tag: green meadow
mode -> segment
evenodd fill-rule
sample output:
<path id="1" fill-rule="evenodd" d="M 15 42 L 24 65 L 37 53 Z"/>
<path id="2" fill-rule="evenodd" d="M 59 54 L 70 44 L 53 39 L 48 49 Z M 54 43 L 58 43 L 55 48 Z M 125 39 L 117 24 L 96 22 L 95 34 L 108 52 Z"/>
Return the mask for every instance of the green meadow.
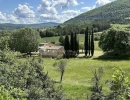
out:
<path id="1" fill-rule="evenodd" d="M 113 59 L 108 59 L 102 60 L 104 59 L 98 59 L 98 55 L 99 56 L 103 54 L 102 51 L 95 51 L 95 56 L 91 58 L 74 58 L 68 59 L 67 58 L 68 62 L 63 78 L 63 80 L 62 84 L 65 94 L 69 97 L 70 97 L 74 99 L 76 98 L 80 98 L 80 100 L 84 100 L 88 94 L 89 96 L 90 94 L 90 87 L 91 87 L 93 83 L 92 83 L 91 79 L 93 75 L 93 73 L 92 72 L 100 67 L 102 67 L 104 71 L 104 74 L 102 84 L 105 84 L 105 82 L 106 80 L 111 78 L 114 71 L 113 68 L 115 67 L 119 67 L 123 69 L 126 73 L 127 76 L 130 76 L 130 72 L 129 74 L 130 68 L 130 59 L 117 59 L 119 60 Z M 53 63 L 57 60 L 55 59 L 47 58 L 43 58 L 44 62 L 44 66 L 46 73 L 48 70 L 48 75 L 55 81 L 59 82 L 60 78 L 60 73 L 53 67 Z M 109 86 L 106 84 L 104 90 L 107 93 Z"/>

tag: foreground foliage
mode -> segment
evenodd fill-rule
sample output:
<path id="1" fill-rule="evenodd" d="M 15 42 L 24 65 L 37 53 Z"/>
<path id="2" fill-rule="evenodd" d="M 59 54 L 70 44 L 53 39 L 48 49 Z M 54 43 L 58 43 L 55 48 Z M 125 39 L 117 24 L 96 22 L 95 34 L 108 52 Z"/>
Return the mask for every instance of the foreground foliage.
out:
<path id="1" fill-rule="evenodd" d="M 125 72 L 120 68 L 114 68 L 115 72 L 114 70 L 114 74 L 113 74 L 111 79 L 106 81 L 106 83 L 110 84 L 109 85 L 109 88 L 110 90 L 108 94 L 103 93 L 102 88 L 104 87 L 100 84 L 101 80 L 102 76 L 103 76 L 103 72 L 102 68 L 99 68 L 98 73 L 95 69 L 94 76 L 92 79 L 94 83 L 92 89 L 92 94 L 90 99 L 93 100 L 129 100 L 130 98 L 130 90 L 129 83 L 130 85 L 128 77 L 125 76 Z"/>
<path id="2" fill-rule="evenodd" d="M 6 52 L 4 52 L 0 51 L 2 52 L 0 56 L 0 86 L 2 86 L 3 85 L 6 90 L 9 91 L 10 95 L 15 99 L 21 98 L 25 98 L 28 100 L 51 100 L 49 99 L 58 100 L 64 99 L 63 92 L 60 86 L 56 88 L 56 87 L 53 81 L 49 78 L 47 73 L 45 73 L 42 64 L 43 66 L 43 62 L 42 59 L 38 58 L 39 59 L 29 58 L 28 57 L 27 61 L 21 61 L 15 60 L 19 57 L 16 57 L 17 55 L 14 57 L 12 57 L 13 53 L 14 52 L 9 51 L 7 51 L 11 53 L 7 55 L 9 56 L 7 57 L 2 57 L 2 55 L 6 55 Z M 10 60 L 10 58 L 11 56 L 13 60 Z M 9 100 L 11 99 L 6 99 Z"/>

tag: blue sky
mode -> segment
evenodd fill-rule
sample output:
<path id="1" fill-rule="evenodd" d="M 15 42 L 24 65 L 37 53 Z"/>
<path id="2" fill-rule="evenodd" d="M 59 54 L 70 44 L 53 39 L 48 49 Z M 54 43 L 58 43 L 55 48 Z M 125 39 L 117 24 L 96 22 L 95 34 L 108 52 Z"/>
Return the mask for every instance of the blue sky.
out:
<path id="1" fill-rule="evenodd" d="M 49 22 L 55 22 L 62 23 L 76 16 L 77 16 L 82 13 L 86 12 L 90 10 L 106 4 L 111 2 L 115 0 L 0 0 L 0 23 L 7 23 L 24 24 L 42 23 Z"/>

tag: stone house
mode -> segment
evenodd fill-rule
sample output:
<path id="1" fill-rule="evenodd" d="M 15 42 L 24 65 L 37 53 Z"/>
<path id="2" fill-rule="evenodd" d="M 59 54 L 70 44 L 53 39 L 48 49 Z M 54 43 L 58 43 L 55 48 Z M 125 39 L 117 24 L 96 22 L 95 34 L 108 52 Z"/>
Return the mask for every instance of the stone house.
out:
<path id="1" fill-rule="evenodd" d="M 50 43 L 41 43 L 39 46 L 39 55 L 43 57 L 56 57 L 60 55 L 63 55 L 64 53 L 64 47 L 62 46 L 58 46 L 54 44 Z"/>

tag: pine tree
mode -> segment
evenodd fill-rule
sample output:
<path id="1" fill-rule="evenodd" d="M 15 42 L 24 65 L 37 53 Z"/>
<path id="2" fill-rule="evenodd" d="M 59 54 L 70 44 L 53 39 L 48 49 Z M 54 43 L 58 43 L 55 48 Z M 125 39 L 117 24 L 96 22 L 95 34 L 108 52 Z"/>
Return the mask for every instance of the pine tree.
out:
<path id="1" fill-rule="evenodd" d="M 94 54 L 94 37 L 93 28 L 92 28 L 91 41 L 91 56 L 95 55 Z"/>
<path id="2" fill-rule="evenodd" d="M 88 26 L 85 31 L 85 40 L 84 44 L 85 50 L 85 56 L 87 56 L 88 52 Z"/>

